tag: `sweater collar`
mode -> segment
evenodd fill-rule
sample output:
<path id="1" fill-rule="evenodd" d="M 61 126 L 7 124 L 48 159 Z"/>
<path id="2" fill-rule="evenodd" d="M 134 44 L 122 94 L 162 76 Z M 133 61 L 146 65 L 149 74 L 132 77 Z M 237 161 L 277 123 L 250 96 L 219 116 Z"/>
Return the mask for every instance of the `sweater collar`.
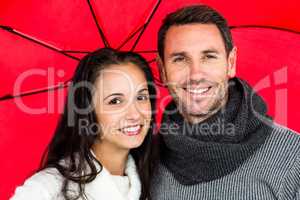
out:
<path id="1" fill-rule="evenodd" d="M 113 192 L 108 196 L 103 196 L 105 197 L 113 199 L 114 196 L 119 197 L 116 199 L 137 200 L 140 198 L 141 194 L 141 184 L 139 176 L 137 170 L 135 162 L 133 157 L 129 153 L 128 158 L 126 164 L 125 171 L 125 175 L 129 177 L 130 186 L 129 191 L 127 197 L 123 197 L 117 187 L 110 172 L 104 167 L 101 168 L 95 161 L 95 165 L 97 166 L 97 170 L 101 171 L 97 176 L 94 181 L 90 182 L 92 183 L 87 184 L 86 189 L 88 191 L 92 191 L 92 193 L 96 190 L 100 191 L 101 187 L 98 185 L 104 185 L 103 189 L 101 190 L 105 190 L 107 191 L 103 191 L 102 196 L 104 193 L 106 194 L 110 193 L 108 191 Z M 91 149 L 91 152 L 95 158 L 97 158 L 96 157 L 93 151 Z M 94 196 L 98 198 L 99 198 L 99 196 Z M 101 198 L 101 191 L 100 193 L 99 192 Z M 106 188 L 110 188 L 109 190 Z"/>
<path id="2" fill-rule="evenodd" d="M 264 121 L 271 123 L 270 118 L 266 115 L 267 109 L 266 105 L 262 98 L 255 93 L 247 83 L 237 78 L 229 80 L 229 97 L 226 106 L 213 116 L 198 124 L 190 124 L 177 112 L 169 115 L 164 113 L 163 120 L 164 128 L 160 129 L 163 140 L 162 157 L 162 161 L 173 174 L 177 180 L 184 184 L 193 184 L 215 180 L 232 172 L 236 169 L 256 151 L 270 133 L 270 129 L 260 118 L 266 119 Z M 176 103 L 172 102 L 166 107 L 166 112 L 172 109 L 176 109 Z"/>

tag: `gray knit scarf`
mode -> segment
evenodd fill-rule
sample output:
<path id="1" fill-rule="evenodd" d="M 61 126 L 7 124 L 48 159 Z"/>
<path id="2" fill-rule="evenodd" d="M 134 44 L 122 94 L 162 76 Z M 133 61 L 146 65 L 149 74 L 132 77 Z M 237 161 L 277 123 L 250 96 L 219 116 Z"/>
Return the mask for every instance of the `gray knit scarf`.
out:
<path id="1" fill-rule="evenodd" d="M 161 151 L 161 162 L 171 171 L 174 176 L 181 184 L 190 185 L 214 180 L 224 176 L 234 171 L 258 149 L 263 143 L 272 130 L 270 125 L 273 121 L 266 115 L 267 109 L 266 105 L 261 97 L 256 94 L 246 82 L 234 77 L 229 82 L 229 95 L 227 105 L 217 113 L 208 119 L 198 124 L 191 124 L 184 120 L 182 116 L 177 111 L 172 114 L 164 114 L 160 133 L 162 138 Z M 166 112 L 176 110 L 175 102 L 171 102 L 166 108 Z M 258 115 L 265 118 L 263 120 L 258 119 Z"/>

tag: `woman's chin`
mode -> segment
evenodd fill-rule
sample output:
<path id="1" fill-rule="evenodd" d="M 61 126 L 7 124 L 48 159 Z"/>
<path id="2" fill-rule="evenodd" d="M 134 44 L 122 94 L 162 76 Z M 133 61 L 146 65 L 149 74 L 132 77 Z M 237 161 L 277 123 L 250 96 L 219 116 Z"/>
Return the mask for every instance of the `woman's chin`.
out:
<path id="1" fill-rule="evenodd" d="M 122 142 L 121 142 L 120 146 L 122 146 L 122 147 L 130 150 L 131 149 L 136 148 L 142 145 L 144 138 L 141 134 L 136 135 L 126 136 L 126 138 L 122 138 Z"/>

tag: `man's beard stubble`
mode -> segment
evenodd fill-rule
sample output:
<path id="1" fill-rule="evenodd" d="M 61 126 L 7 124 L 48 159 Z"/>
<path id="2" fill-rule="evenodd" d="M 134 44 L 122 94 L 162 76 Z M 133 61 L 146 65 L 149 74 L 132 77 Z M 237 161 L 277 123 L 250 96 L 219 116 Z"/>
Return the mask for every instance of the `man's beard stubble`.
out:
<path id="1" fill-rule="evenodd" d="M 191 123 L 199 123 L 212 116 L 225 107 L 228 97 L 228 84 L 227 79 L 223 84 L 217 83 L 218 87 L 214 93 L 211 98 L 214 98 L 214 102 L 211 104 L 206 112 L 196 113 L 191 112 L 185 104 L 183 100 L 182 102 L 174 90 L 170 88 L 169 89 L 172 96 L 177 106 L 179 111 L 184 117 L 186 119 Z"/>

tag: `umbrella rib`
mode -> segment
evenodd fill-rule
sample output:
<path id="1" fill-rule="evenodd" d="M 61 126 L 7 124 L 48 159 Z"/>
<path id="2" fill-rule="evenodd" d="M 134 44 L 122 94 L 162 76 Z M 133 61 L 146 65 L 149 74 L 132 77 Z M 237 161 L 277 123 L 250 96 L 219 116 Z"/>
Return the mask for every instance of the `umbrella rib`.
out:
<path id="1" fill-rule="evenodd" d="M 43 41 L 40 40 L 26 34 L 16 30 L 11 27 L 7 26 L 0 25 L 0 28 L 11 33 L 27 40 L 34 43 L 42 46 L 46 48 L 54 51 L 64 55 L 65 56 L 71 58 L 75 60 L 80 60 L 80 59 L 74 56 L 70 55 L 66 53 L 60 49 Z"/>
<path id="2" fill-rule="evenodd" d="M 149 64 L 150 64 L 156 61 L 156 58 L 152 59 L 146 62 Z"/>
<path id="3" fill-rule="evenodd" d="M 135 41 L 131 49 L 131 51 L 133 51 L 140 40 L 141 37 L 145 31 L 149 24 L 153 18 L 154 15 L 158 9 L 159 5 L 161 4 L 161 0 L 158 0 L 157 3 L 156 3 L 154 8 L 151 13 L 149 18 L 147 19 L 145 24 L 144 24 L 142 29 L 139 35 L 138 34 L 138 38 Z"/>
<path id="4" fill-rule="evenodd" d="M 90 2 L 90 0 L 87 0 L 88 6 L 89 4 L 90 11 L 94 20 L 94 21 L 96 25 L 101 38 L 103 43 L 104 43 L 105 47 L 110 47 L 110 45 L 107 39 L 106 38 L 104 33 L 98 22 L 96 15 L 92 6 Z"/>
<path id="5" fill-rule="evenodd" d="M 300 34 L 300 31 L 296 31 L 291 29 L 279 27 L 264 25 L 238 25 L 236 26 L 230 26 L 230 29 L 246 28 L 261 28 L 272 29 L 276 30 L 285 31 L 297 34 Z"/>
<path id="6" fill-rule="evenodd" d="M 0 101 L 8 100 L 16 98 L 18 98 L 31 95 L 38 94 L 46 92 L 53 91 L 61 89 L 68 87 L 68 86 L 70 82 L 70 80 L 67 81 L 62 84 L 60 84 L 53 86 L 52 86 L 45 88 L 33 90 L 28 91 L 15 95 L 8 94 L 1 97 L 0 96 Z"/>
<path id="7" fill-rule="evenodd" d="M 92 52 L 88 51 L 83 51 L 69 50 L 65 50 L 61 52 L 70 53 L 87 53 L 85 54 L 90 53 Z"/>
<path id="8" fill-rule="evenodd" d="M 125 45 L 139 32 L 145 25 L 144 23 L 142 26 L 141 26 L 134 32 L 128 37 L 123 41 L 125 42 L 121 42 L 123 43 L 118 47 L 117 46 L 117 50 L 119 50 Z"/>

